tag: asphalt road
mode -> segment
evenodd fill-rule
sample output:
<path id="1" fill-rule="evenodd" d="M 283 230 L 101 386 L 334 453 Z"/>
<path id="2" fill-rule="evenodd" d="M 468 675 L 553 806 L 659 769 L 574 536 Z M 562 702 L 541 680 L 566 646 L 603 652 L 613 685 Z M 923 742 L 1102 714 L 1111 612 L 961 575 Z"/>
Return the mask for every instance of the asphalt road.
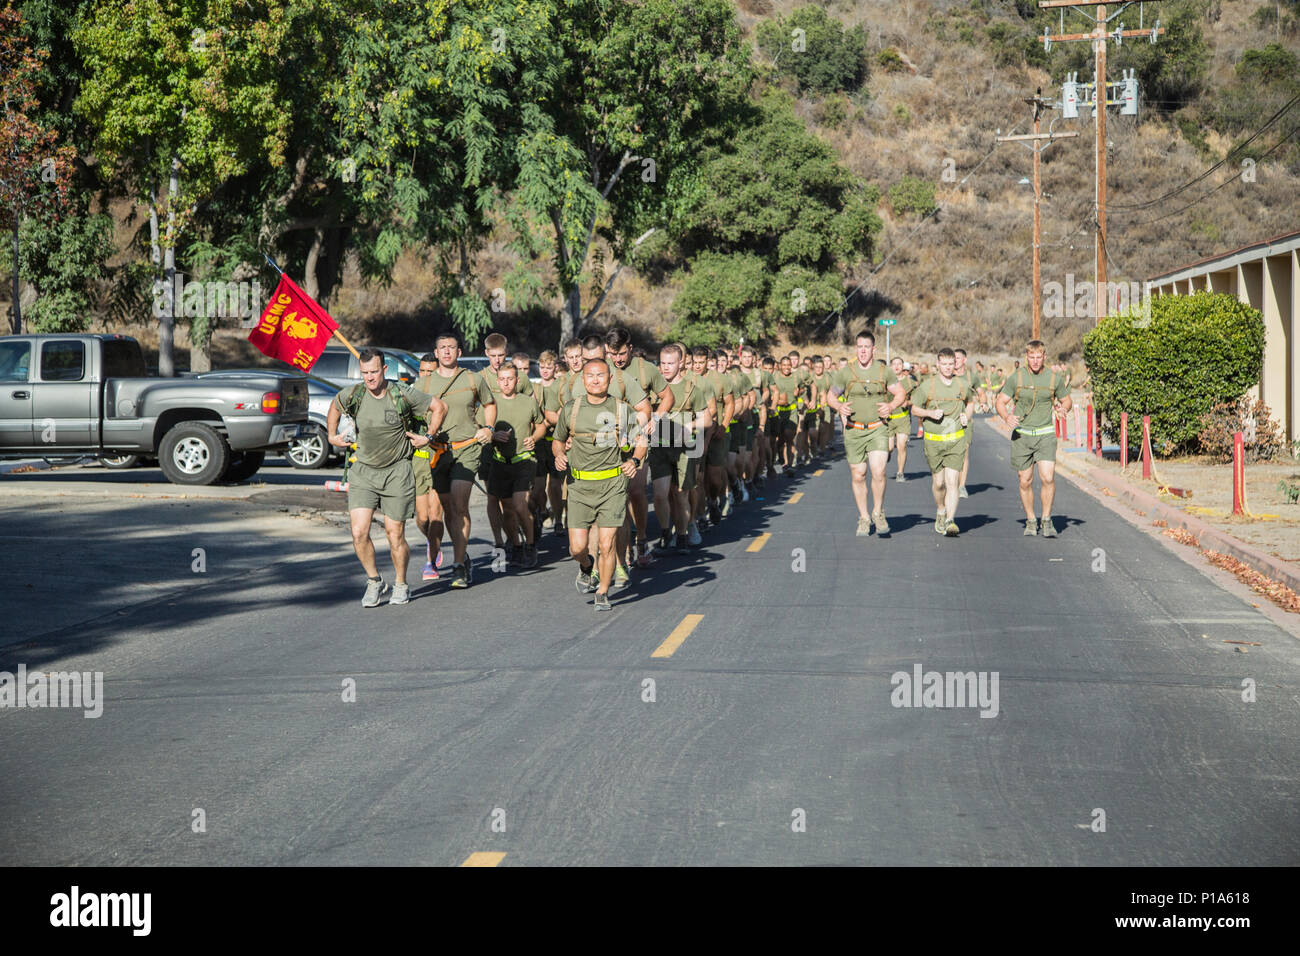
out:
<path id="1" fill-rule="evenodd" d="M 103 671 L 105 700 L 98 720 L 71 709 L 0 709 L 0 864 L 459 864 L 475 853 L 505 854 L 501 865 L 918 864 L 1250 865 L 1300 863 L 1300 641 L 1244 596 L 1063 480 L 1058 483 L 1058 539 L 1024 539 L 1006 443 L 980 425 L 958 540 L 937 537 L 920 443 L 912 442 L 907 483 L 886 486 L 892 536 L 858 539 L 843 459 L 769 486 L 767 500 L 744 507 L 689 557 L 668 556 L 614 597 L 615 613 L 599 615 L 573 587 L 574 567 L 550 535 L 540 568 L 492 574 L 484 521 L 477 522 L 475 586 L 419 585 L 409 606 L 361 609 L 362 580 L 344 530 L 320 517 L 228 500 L 58 499 L 1 492 L 0 592 L 10 624 L 0 627 L 0 669 Z M 899 707 L 892 675 L 915 668 L 997 676 L 996 717 L 972 707 Z M 652 656 L 689 615 L 702 616 L 670 656 Z M 204 548 L 205 571 L 192 570 L 193 548 Z M 1247 677 L 1258 698 L 1242 701 Z"/>

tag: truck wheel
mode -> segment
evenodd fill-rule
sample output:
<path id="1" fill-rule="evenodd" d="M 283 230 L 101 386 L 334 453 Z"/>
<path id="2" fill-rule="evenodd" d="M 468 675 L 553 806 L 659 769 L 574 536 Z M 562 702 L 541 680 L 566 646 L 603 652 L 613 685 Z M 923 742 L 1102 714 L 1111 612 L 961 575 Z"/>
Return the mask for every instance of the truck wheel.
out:
<path id="1" fill-rule="evenodd" d="M 109 457 L 102 457 L 98 460 L 106 468 L 116 470 L 124 470 L 133 468 L 142 462 L 142 456 L 128 454 Z"/>
<path id="2" fill-rule="evenodd" d="M 226 440 L 216 429 L 200 422 L 182 422 L 166 433 L 158 451 L 160 467 L 168 480 L 174 483 L 196 485 L 208 485 L 220 480 L 228 465 L 231 452 Z"/>
<path id="3" fill-rule="evenodd" d="M 285 455 L 295 469 L 319 469 L 325 465 L 332 449 L 328 442 L 325 430 L 314 424 L 310 433 L 291 442 L 286 450 Z"/>
<path id="4" fill-rule="evenodd" d="M 221 481 L 230 482 L 238 482 L 246 480 L 258 471 L 264 462 L 266 452 L 260 451 L 248 451 L 244 452 L 232 452 L 229 463 Z"/>

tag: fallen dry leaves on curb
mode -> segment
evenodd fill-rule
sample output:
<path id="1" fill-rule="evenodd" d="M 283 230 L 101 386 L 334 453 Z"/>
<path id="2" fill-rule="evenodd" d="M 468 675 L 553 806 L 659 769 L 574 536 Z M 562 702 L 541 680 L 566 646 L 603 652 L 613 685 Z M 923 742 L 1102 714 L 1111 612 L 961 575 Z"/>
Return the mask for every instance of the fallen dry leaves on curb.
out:
<path id="1" fill-rule="evenodd" d="M 1166 529 L 1161 533 L 1180 543 L 1197 549 L 1207 561 L 1233 574 L 1256 593 L 1260 594 L 1290 613 L 1300 613 L 1300 595 L 1282 583 L 1274 581 L 1243 562 L 1228 555 L 1199 547 L 1199 538 L 1184 529 Z"/>

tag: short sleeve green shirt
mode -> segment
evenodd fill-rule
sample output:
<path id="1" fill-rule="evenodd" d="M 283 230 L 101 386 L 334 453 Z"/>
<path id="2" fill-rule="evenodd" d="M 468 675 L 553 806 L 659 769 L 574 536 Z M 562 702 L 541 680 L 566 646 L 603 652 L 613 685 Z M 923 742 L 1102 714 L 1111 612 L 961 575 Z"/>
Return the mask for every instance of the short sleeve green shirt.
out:
<path id="1" fill-rule="evenodd" d="M 507 442 L 493 443 L 493 448 L 500 456 L 508 461 L 523 450 L 518 445 L 531 434 L 537 423 L 544 421 L 540 407 L 531 394 L 517 395 L 507 398 L 503 395 L 497 398 L 497 414 L 494 431 L 505 431 L 510 433 L 510 438 Z"/>
<path id="2" fill-rule="evenodd" d="M 1015 415 L 1020 419 L 1021 428 L 1041 428 L 1051 424 L 1053 411 L 1053 400 L 1064 398 L 1069 395 L 1069 382 L 1065 375 L 1052 372 L 1045 366 L 1036 376 L 1028 367 L 1023 367 L 1008 377 L 999 393 L 1010 396 L 1015 406 Z"/>
<path id="3" fill-rule="evenodd" d="M 924 420 L 924 428 L 928 434 L 949 434 L 962 428 L 959 417 L 974 394 L 968 379 L 955 377 L 946 385 L 939 375 L 933 375 L 920 384 L 912 394 L 913 405 L 918 408 L 937 408 L 943 411 L 944 417 L 938 422 L 928 419 Z"/>
<path id="4" fill-rule="evenodd" d="M 555 430 L 556 440 L 562 442 L 573 436 L 572 448 L 567 452 L 570 470 L 589 472 L 602 471 L 620 466 L 625 457 L 620 446 L 629 423 L 618 424 L 618 402 L 608 394 L 603 402 L 593 405 L 584 388 L 576 399 L 567 403 L 561 411 Z M 635 425 L 635 419 L 631 408 L 626 408 L 623 413 Z M 570 420 L 573 416 L 575 403 L 577 408 L 574 428 L 570 432 Z"/>
<path id="5" fill-rule="evenodd" d="M 403 459 L 410 459 L 413 450 L 390 392 L 400 393 L 418 415 L 429 406 L 428 396 L 409 386 L 389 381 L 387 385 L 388 392 L 376 399 L 367 389 L 362 388 L 355 418 L 357 429 L 357 441 L 356 460 L 363 465 L 384 469 Z M 335 394 L 334 402 L 343 412 L 342 399 L 347 393 L 346 389 Z"/>
<path id="6" fill-rule="evenodd" d="M 451 376 L 443 376 L 437 372 L 430 376 L 432 395 L 441 399 L 449 406 L 442 428 L 449 441 L 456 442 L 472 438 L 479 427 L 475 417 L 481 406 L 495 402 L 494 394 L 479 375 L 464 369 L 459 369 Z"/>
<path id="7" fill-rule="evenodd" d="M 889 402 L 894 400 L 889 387 L 899 381 L 890 368 L 874 362 L 864 371 L 855 360 L 844 368 L 837 370 L 832 376 L 832 387 L 839 389 L 841 401 L 850 404 L 855 422 L 869 422 L 879 419 L 880 415 L 877 405 L 882 402 Z"/>

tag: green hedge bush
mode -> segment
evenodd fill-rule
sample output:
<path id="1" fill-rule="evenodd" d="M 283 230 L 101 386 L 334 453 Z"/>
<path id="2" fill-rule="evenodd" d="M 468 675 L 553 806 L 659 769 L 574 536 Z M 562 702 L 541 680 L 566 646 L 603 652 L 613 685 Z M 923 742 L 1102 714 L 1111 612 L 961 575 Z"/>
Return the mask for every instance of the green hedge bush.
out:
<path id="1" fill-rule="evenodd" d="M 1190 296 L 1162 296 L 1151 301 L 1150 326 L 1145 326 L 1140 308 L 1105 318 L 1083 338 L 1084 356 L 1093 385 L 1093 403 L 1105 421 L 1107 431 L 1117 431 L 1121 412 L 1128 412 L 1131 421 L 1145 414 L 1151 415 L 1153 446 L 1160 455 L 1189 450 L 1204 426 L 1202 419 L 1217 405 L 1235 400 L 1260 381 L 1265 336 L 1262 314 L 1228 294 L 1199 292 Z"/>

